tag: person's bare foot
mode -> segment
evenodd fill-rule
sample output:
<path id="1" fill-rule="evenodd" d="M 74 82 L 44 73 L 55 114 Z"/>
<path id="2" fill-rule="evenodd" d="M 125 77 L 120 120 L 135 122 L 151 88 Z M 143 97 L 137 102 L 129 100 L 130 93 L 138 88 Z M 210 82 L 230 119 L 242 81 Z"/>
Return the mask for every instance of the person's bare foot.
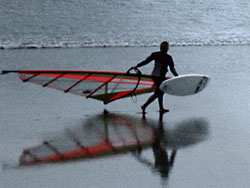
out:
<path id="1" fill-rule="evenodd" d="M 143 115 L 144 114 L 146 113 L 145 109 L 146 111 L 146 107 L 143 105 L 141 107 Z"/>
<path id="2" fill-rule="evenodd" d="M 169 112 L 169 111 L 170 110 L 166 109 L 163 108 L 159 110 L 160 113 L 164 113 Z"/>

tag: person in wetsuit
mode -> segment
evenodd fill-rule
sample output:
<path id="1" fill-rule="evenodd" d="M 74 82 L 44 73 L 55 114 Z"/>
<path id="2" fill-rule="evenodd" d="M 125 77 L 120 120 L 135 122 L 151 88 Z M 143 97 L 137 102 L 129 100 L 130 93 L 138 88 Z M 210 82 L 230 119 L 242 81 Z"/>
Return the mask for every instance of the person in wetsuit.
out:
<path id="1" fill-rule="evenodd" d="M 160 51 L 156 52 L 154 52 L 148 57 L 143 61 L 138 64 L 134 67 L 132 68 L 136 69 L 149 63 L 154 60 L 155 61 L 154 68 L 152 72 L 153 80 L 156 87 L 155 91 L 153 95 L 149 97 L 145 104 L 142 105 L 141 108 L 144 114 L 148 105 L 153 102 L 156 98 L 158 98 L 159 108 L 159 112 L 162 113 L 170 111 L 168 109 L 164 109 L 163 104 L 163 98 L 164 92 L 161 91 L 159 87 L 161 83 L 165 80 L 165 76 L 168 71 L 168 67 L 169 67 L 174 76 L 178 76 L 178 74 L 175 69 L 174 64 L 172 57 L 168 54 L 167 53 L 169 49 L 169 43 L 165 41 L 161 43 L 160 47 Z"/>

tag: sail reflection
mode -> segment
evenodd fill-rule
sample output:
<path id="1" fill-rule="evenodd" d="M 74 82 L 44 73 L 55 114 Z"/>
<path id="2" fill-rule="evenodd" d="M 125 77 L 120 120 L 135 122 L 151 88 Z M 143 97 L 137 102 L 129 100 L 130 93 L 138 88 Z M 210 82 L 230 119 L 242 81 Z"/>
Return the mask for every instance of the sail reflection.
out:
<path id="1" fill-rule="evenodd" d="M 147 126 L 136 118 L 116 114 L 104 113 L 87 119 L 79 126 L 67 128 L 56 137 L 49 140 L 44 141 L 41 145 L 30 148 L 24 150 L 20 158 L 19 163 L 21 165 L 28 165 L 53 162 L 64 161 L 75 159 L 94 158 L 103 156 L 112 155 L 128 152 L 151 146 L 154 140 L 153 127 Z"/>
<path id="2" fill-rule="evenodd" d="M 80 125 L 74 127 L 66 128 L 54 138 L 43 141 L 43 143 L 37 146 L 25 149 L 20 157 L 19 164 L 23 166 L 44 163 L 68 161 L 76 159 L 90 159 L 98 157 L 115 155 L 130 152 L 141 162 L 150 165 L 150 162 L 143 158 L 142 153 L 143 149 L 152 148 L 154 155 L 155 161 L 153 165 L 162 176 L 168 176 L 169 170 L 173 165 L 177 150 L 182 147 L 186 147 L 200 142 L 206 140 L 208 133 L 208 124 L 205 120 L 198 118 L 191 119 L 183 121 L 176 125 L 174 129 L 168 129 L 163 121 L 161 115 L 158 121 L 148 120 L 144 118 L 140 118 L 127 115 L 118 114 L 105 112 L 105 113 L 94 116 L 87 119 Z M 170 156 L 168 156 L 167 148 L 172 150 Z"/>

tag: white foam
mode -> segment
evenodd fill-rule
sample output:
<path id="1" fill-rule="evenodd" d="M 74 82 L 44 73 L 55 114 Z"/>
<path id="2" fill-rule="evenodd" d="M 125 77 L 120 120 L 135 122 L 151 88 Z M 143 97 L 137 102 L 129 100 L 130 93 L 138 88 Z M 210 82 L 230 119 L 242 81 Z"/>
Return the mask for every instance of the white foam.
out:
<path id="1" fill-rule="evenodd" d="M 158 46 L 160 42 L 161 41 L 146 42 L 148 41 L 140 41 L 128 42 L 124 41 L 96 42 L 76 42 L 72 41 L 68 42 L 64 41 L 61 41 L 56 43 L 54 42 L 48 43 L 50 42 L 42 43 L 17 43 L 11 42 L 3 44 L 0 44 L 0 49 L 31 49 L 52 48 L 75 48 L 94 47 L 151 47 Z M 232 45 L 250 45 L 250 39 L 246 40 L 234 39 L 230 40 L 215 40 L 193 41 L 170 41 L 170 45 L 173 46 L 211 46 Z"/>

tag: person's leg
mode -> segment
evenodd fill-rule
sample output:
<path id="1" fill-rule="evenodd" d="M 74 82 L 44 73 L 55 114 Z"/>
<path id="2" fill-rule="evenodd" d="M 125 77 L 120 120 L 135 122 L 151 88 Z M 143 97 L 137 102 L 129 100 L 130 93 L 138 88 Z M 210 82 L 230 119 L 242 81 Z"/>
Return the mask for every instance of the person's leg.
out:
<path id="1" fill-rule="evenodd" d="M 157 77 L 154 77 L 153 80 L 155 84 L 156 88 L 156 89 L 153 95 L 149 97 L 149 98 L 146 103 L 141 106 L 141 108 L 144 114 L 145 112 L 145 111 L 148 105 L 152 103 L 157 97 L 158 99 L 159 107 L 159 111 L 162 113 L 170 111 L 168 109 L 164 109 L 163 104 L 163 98 L 164 92 L 161 91 L 159 87 L 160 87 L 160 84 L 165 80 Z"/>
<path id="2" fill-rule="evenodd" d="M 151 96 L 150 96 L 146 102 L 147 103 L 144 103 L 141 107 L 141 108 L 144 114 L 145 112 L 145 111 L 148 105 L 151 103 L 157 98 L 157 94 L 155 93 Z"/>
<path id="3" fill-rule="evenodd" d="M 145 111 L 148 105 L 152 103 L 158 96 L 158 92 L 157 92 L 159 88 L 158 89 L 159 86 L 158 81 L 159 83 L 159 79 L 155 77 L 153 77 L 153 80 L 156 87 L 156 89 L 153 95 L 151 95 L 148 99 L 141 107 L 141 108 L 144 114 L 145 112 Z"/>
<path id="4" fill-rule="evenodd" d="M 158 91 L 158 99 L 159 107 L 160 111 L 161 109 L 165 109 L 163 107 L 163 97 L 164 93 L 160 91 Z"/>
<path id="5" fill-rule="evenodd" d="M 156 92 L 155 92 L 158 98 L 159 108 L 159 112 L 164 113 L 164 112 L 168 112 L 169 111 L 168 109 L 164 109 L 163 104 L 163 99 L 164 93 L 165 92 L 161 91 L 160 86 L 163 81 L 164 81 L 163 79 L 159 79 L 157 82 Z"/>

